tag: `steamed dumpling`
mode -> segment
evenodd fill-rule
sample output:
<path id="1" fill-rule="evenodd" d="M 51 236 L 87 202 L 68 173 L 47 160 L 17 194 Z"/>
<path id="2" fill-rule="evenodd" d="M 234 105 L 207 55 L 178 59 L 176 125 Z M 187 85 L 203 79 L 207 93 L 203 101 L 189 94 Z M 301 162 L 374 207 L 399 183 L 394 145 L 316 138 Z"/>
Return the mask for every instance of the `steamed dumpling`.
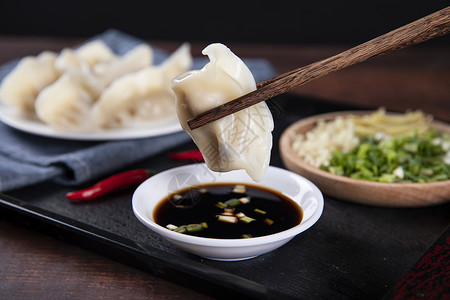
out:
<path id="1" fill-rule="evenodd" d="M 188 43 L 184 43 L 164 61 L 161 63 L 160 67 L 167 77 L 171 80 L 178 75 L 186 71 L 191 67 L 192 63 L 192 57 L 190 53 L 190 46 Z"/>
<path id="2" fill-rule="evenodd" d="M 151 65 L 153 60 L 153 52 L 149 45 L 143 44 L 137 46 L 121 57 L 115 55 L 109 47 L 101 41 L 93 41 L 82 46 L 75 50 L 67 48 L 63 50 L 56 60 L 55 65 L 57 69 L 63 72 L 70 70 L 75 70 L 80 71 L 89 75 L 93 75 L 105 87 L 109 85 L 114 80 L 128 73 L 134 72 Z"/>
<path id="3" fill-rule="evenodd" d="M 104 128 L 129 127 L 141 126 L 146 122 L 176 117 L 175 108 L 175 95 L 170 86 L 171 81 L 174 76 L 189 69 L 192 62 L 192 58 L 190 54 L 190 48 L 187 44 L 182 46 L 175 52 L 160 66 L 151 66 L 136 72 L 125 75 L 114 81 L 109 87 L 104 90 L 99 99 L 93 108 L 93 118 L 99 127 Z"/>
<path id="4" fill-rule="evenodd" d="M 21 60 L 16 67 L 12 70 L 10 74 L 5 77 L 0 86 L 0 98 L 3 103 L 16 108 L 20 111 L 26 113 L 30 113 L 34 112 L 34 103 L 37 95 L 42 89 L 55 81 L 59 77 L 59 72 L 55 69 L 54 64 L 56 57 L 56 53 L 45 51 L 35 57 L 26 57 Z"/>
<path id="5" fill-rule="evenodd" d="M 67 131 L 84 131 L 91 130 L 95 127 L 90 117 L 91 106 L 101 93 L 102 87 L 98 85 L 97 81 L 93 80 L 87 76 L 75 71 L 70 71 L 65 73 L 54 83 L 43 89 L 39 94 L 36 100 L 35 107 L 37 116 L 44 122 L 54 128 Z"/>
<path id="6" fill-rule="evenodd" d="M 112 50 L 103 42 L 99 40 L 96 40 L 85 44 L 75 50 L 68 48 L 63 49 L 60 54 L 57 58 L 55 62 L 55 67 L 62 72 L 73 69 L 83 69 L 90 68 L 96 64 L 109 62 L 115 60 L 116 56 Z"/>
<path id="7" fill-rule="evenodd" d="M 151 48 L 145 44 L 137 46 L 128 52 L 123 56 L 111 61 L 98 63 L 92 67 L 92 73 L 104 86 L 108 86 L 111 82 L 120 77 L 128 73 L 134 72 L 149 66 L 152 64 L 153 58 L 153 54 Z"/>
<path id="8" fill-rule="evenodd" d="M 108 128 L 131 127 L 138 126 L 147 121 L 159 119 L 165 116 L 174 114 L 174 96 L 167 84 L 164 84 L 167 80 L 159 68 L 150 67 L 131 74 L 128 74 L 114 81 L 108 88 L 103 91 L 100 98 L 93 108 L 93 118 L 99 127 L 104 128 Z"/>
<path id="9" fill-rule="evenodd" d="M 204 66 L 201 70 L 191 71 L 180 75 L 174 79 L 172 86 L 177 96 L 177 113 L 181 125 L 190 135 L 199 148 L 203 155 L 206 163 L 211 170 L 221 172 L 239 169 L 245 169 L 255 182 L 261 180 L 269 164 L 272 141 L 273 119 L 270 111 L 264 102 L 260 103 L 199 128 L 191 131 L 187 124 L 187 120 L 199 114 L 256 89 L 256 83 L 250 71 L 242 61 L 225 46 L 221 44 L 211 44 L 203 50 L 203 54 L 208 55 L 210 62 Z"/>
<path id="10" fill-rule="evenodd" d="M 89 66 L 92 66 L 102 62 L 112 61 L 117 57 L 112 50 L 101 40 L 94 40 L 83 45 L 75 50 L 78 57 L 81 60 L 88 63 Z"/>

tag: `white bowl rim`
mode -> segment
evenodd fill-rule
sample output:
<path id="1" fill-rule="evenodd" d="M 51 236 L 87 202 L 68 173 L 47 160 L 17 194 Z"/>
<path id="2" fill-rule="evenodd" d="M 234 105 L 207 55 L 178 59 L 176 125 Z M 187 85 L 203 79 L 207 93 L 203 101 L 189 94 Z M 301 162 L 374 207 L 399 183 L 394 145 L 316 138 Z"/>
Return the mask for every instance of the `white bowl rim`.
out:
<path id="1" fill-rule="evenodd" d="M 294 177 L 298 180 L 308 185 L 313 191 L 317 206 L 311 216 L 305 220 L 302 220 L 300 224 L 286 230 L 273 234 L 247 239 L 228 239 L 208 238 L 178 233 L 170 230 L 158 224 L 148 217 L 139 209 L 138 204 L 139 198 L 144 188 L 150 182 L 156 180 L 160 177 L 170 174 L 174 174 L 191 169 L 200 165 L 207 167 L 204 163 L 186 165 L 166 170 L 151 177 L 138 186 L 133 195 L 132 200 L 132 208 L 135 215 L 144 225 L 166 238 L 180 242 L 199 246 L 220 247 L 248 247 L 266 244 L 274 242 L 278 242 L 286 239 L 290 239 L 314 225 L 320 217 L 323 211 L 324 205 L 324 201 L 323 196 L 319 189 L 310 181 L 302 176 L 288 170 L 272 166 L 268 167 L 267 172 L 276 172 Z M 258 186 L 257 182 L 250 181 L 246 183 Z M 230 180 L 224 181 L 225 182 L 239 183 L 241 180 L 236 181 Z M 297 201 L 302 199 L 292 199 L 296 204 L 300 206 Z M 162 198 L 155 201 L 161 202 Z M 238 172 L 243 170 L 238 170 L 233 172 Z M 265 185 L 258 184 L 263 187 Z"/>

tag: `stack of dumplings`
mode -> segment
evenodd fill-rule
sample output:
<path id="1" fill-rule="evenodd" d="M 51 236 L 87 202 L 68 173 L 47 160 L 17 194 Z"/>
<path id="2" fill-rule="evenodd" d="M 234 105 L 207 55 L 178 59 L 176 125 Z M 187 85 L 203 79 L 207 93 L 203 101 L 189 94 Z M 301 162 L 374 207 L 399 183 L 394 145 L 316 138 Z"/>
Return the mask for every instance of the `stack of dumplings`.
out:
<path id="1" fill-rule="evenodd" d="M 0 100 L 5 104 L 14 108 L 25 116 L 35 115 L 43 122 L 56 130 L 76 132 L 85 132 L 116 128 L 126 128 L 147 126 L 152 123 L 176 118 L 175 105 L 175 95 L 171 87 L 171 80 L 179 74 L 188 71 L 192 64 L 189 44 L 184 44 L 159 66 L 153 65 L 153 53 L 151 47 L 145 44 L 138 45 L 123 56 L 118 56 L 102 41 L 97 40 L 85 44 L 75 50 L 67 48 L 58 53 L 46 51 L 34 57 L 24 57 L 0 84 Z"/>

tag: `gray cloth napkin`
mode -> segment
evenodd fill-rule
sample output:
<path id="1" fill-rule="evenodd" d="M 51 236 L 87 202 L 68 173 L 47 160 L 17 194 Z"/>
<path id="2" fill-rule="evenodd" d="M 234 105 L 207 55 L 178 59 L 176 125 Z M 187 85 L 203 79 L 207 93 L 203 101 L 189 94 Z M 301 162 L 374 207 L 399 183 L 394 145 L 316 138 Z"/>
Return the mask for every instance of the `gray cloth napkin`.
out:
<path id="1" fill-rule="evenodd" d="M 168 150 L 189 140 L 189 136 L 184 132 L 180 132 L 162 136 L 129 140 L 99 142 L 85 141 L 74 141 L 50 138 L 28 134 L 12 128 L 0 122 L 0 192 L 16 189 L 48 180 L 53 180 L 59 184 L 70 185 L 76 185 L 101 177 L 144 159 Z M 122 55 L 144 41 L 114 29 L 110 29 L 103 33 L 93 37 L 89 40 L 101 39 L 117 54 Z M 255 77 L 257 82 L 273 77 L 277 73 L 268 61 L 261 59 L 243 59 Z M 18 61 L 13 61 L 0 67 L 0 81 L 14 68 Z M 153 47 L 155 64 L 159 64 L 167 58 L 168 54 L 161 50 Z M 194 58 L 193 69 L 200 69 L 209 59 L 203 58 Z"/>

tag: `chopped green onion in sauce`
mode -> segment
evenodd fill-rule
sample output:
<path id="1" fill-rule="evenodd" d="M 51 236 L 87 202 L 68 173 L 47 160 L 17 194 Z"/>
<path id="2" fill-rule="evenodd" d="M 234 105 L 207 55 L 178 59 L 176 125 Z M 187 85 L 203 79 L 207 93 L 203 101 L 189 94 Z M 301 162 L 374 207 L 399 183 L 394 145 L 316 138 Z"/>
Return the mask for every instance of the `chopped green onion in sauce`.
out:
<path id="1" fill-rule="evenodd" d="M 302 211 L 297 204 L 290 199 L 278 192 L 250 184 L 246 185 L 229 183 L 212 183 L 183 189 L 169 195 L 157 204 L 153 216 L 156 223 L 175 232 L 209 238 L 236 239 L 257 237 L 276 233 L 298 225 L 302 219 Z"/>

